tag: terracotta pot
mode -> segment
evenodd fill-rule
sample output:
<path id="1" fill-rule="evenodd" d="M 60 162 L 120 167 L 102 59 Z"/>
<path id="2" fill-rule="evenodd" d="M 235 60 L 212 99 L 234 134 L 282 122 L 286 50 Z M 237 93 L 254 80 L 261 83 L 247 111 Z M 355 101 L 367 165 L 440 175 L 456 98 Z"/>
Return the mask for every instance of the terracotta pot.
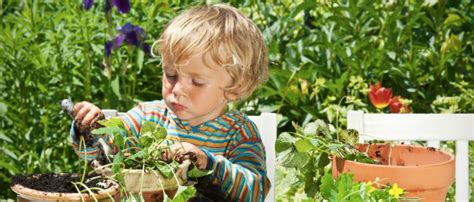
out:
<path id="1" fill-rule="evenodd" d="M 15 185 L 10 188 L 17 194 L 17 202 L 36 201 L 82 201 L 80 194 L 76 193 L 66 193 L 48 192 L 40 191 L 28 188 L 18 184 Z M 99 201 L 120 201 L 119 186 L 117 183 L 113 182 L 114 185 L 108 189 L 102 190 L 97 193 L 93 197 L 86 193 L 82 194 L 84 201 L 95 201 L 94 197 Z M 110 196 L 114 197 L 111 200 Z"/>
<path id="2" fill-rule="evenodd" d="M 172 197 L 175 194 L 179 184 L 174 177 L 168 179 L 161 175 L 160 172 L 153 172 L 147 171 L 143 172 L 142 170 L 134 169 L 128 169 L 123 171 L 124 175 L 125 187 L 126 191 L 135 194 L 142 193 L 143 198 L 147 201 L 159 201 L 163 200 L 163 188 L 168 196 Z M 142 181 L 142 174 L 143 176 L 143 184 Z M 181 180 L 179 183 L 182 183 Z"/>
<path id="3" fill-rule="evenodd" d="M 360 163 L 333 157 L 332 166 L 332 172 L 334 179 L 341 173 L 349 172 L 354 174 L 354 180 L 360 182 L 374 181 L 377 177 L 382 180 L 382 184 L 389 183 L 391 184 L 396 183 L 406 191 L 405 197 L 417 197 L 422 201 L 427 201 L 431 202 L 438 201 L 444 201 L 449 187 L 454 182 L 455 170 L 455 163 L 453 155 L 434 148 L 409 145 L 392 145 L 391 150 L 388 144 L 376 144 L 368 145 L 366 144 L 356 145 L 357 150 L 365 151 L 369 145 L 368 153 L 370 157 L 381 161 L 382 165 Z"/>

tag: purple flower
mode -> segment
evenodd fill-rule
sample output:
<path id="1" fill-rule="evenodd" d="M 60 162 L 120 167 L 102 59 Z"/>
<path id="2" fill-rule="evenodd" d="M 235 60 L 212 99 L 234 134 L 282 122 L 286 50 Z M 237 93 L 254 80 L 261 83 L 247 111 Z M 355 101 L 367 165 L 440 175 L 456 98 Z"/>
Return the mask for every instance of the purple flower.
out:
<path id="1" fill-rule="evenodd" d="M 149 45 L 144 42 L 146 38 L 146 35 L 144 30 L 140 26 L 136 26 L 132 24 L 128 21 L 123 27 L 119 28 L 120 34 L 112 41 L 107 42 L 105 45 L 105 53 L 107 56 L 110 55 L 112 50 L 116 49 L 121 46 L 124 42 L 129 45 L 132 45 L 141 48 L 146 54 L 150 54 L 151 49 Z"/>
<path id="2" fill-rule="evenodd" d="M 109 42 L 106 42 L 104 46 L 105 48 L 105 54 L 106 56 L 110 56 L 114 45 L 114 42 L 113 44 L 110 40 Z"/>
<path id="3" fill-rule="evenodd" d="M 143 50 L 145 54 L 150 55 L 151 53 L 151 48 L 148 44 L 144 44 L 143 47 L 143 49 L 141 50 Z"/>
<path id="4" fill-rule="evenodd" d="M 104 10 L 106 13 L 111 11 L 111 4 L 113 4 L 117 9 L 120 13 L 128 13 L 130 10 L 130 4 L 129 0 L 104 0 Z M 85 10 L 89 10 L 92 6 L 94 2 L 94 0 L 83 0 L 83 8 L 84 6 Z"/>
<path id="5" fill-rule="evenodd" d="M 127 22 L 120 30 L 120 34 L 116 39 L 120 37 L 125 38 L 123 39 L 119 39 L 120 43 L 119 45 L 124 41 L 128 44 L 134 45 L 136 46 L 140 46 L 142 42 L 146 39 L 146 36 L 144 30 L 139 26 L 135 26 L 129 22 Z"/>
<path id="6" fill-rule="evenodd" d="M 129 0 L 113 0 L 113 5 L 117 8 L 120 13 L 128 13 L 130 10 L 130 4 Z"/>
<path id="7" fill-rule="evenodd" d="M 83 6 L 85 10 L 89 10 L 92 6 L 94 2 L 94 0 L 83 0 Z"/>

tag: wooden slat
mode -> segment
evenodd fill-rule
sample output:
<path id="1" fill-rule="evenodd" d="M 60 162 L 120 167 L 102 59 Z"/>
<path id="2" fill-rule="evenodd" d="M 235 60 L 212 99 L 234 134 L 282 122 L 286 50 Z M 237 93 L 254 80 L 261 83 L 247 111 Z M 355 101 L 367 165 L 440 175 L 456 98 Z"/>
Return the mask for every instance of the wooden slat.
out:
<path id="1" fill-rule="evenodd" d="M 455 156 L 456 160 L 455 164 L 456 168 L 455 180 L 456 188 L 456 194 L 455 192 L 456 201 L 469 201 L 469 165 L 468 150 L 469 146 L 468 145 L 468 141 L 457 141 L 456 144 L 456 154 Z"/>
<path id="2" fill-rule="evenodd" d="M 361 132 L 365 139 L 392 140 L 474 140 L 474 119 L 472 114 L 363 114 L 363 132 Z"/>
<path id="3" fill-rule="evenodd" d="M 275 145 L 277 134 L 277 127 L 276 114 L 272 113 L 263 113 L 259 116 L 248 116 L 256 125 L 259 130 L 264 146 L 265 146 L 266 158 L 267 177 L 268 177 L 272 185 L 267 196 L 265 200 L 267 202 L 271 202 L 275 201 L 275 184 L 276 186 L 275 180 L 276 158 Z"/>

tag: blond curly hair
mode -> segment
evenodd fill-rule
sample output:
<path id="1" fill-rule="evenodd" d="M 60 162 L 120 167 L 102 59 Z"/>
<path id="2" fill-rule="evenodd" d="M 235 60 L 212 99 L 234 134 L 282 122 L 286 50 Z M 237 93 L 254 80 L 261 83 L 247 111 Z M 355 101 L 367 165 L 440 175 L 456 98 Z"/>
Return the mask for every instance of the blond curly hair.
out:
<path id="1" fill-rule="evenodd" d="M 158 51 L 155 46 L 152 48 L 154 52 L 159 51 L 163 65 L 172 65 L 178 68 L 180 64 L 184 64 L 189 57 L 196 54 L 203 54 L 203 56 L 209 56 L 214 62 L 227 71 L 231 78 L 231 85 L 226 88 L 226 92 L 230 92 L 236 94 L 240 98 L 244 98 L 250 95 L 256 88 L 267 80 L 268 74 L 268 55 L 266 46 L 262 34 L 256 25 L 247 17 L 237 9 L 227 5 L 217 4 L 215 5 L 207 5 L 192 8 L 184 12 L 172 20 L 167 26 L 161 36 L 154 45 L 158 44 Z"/>

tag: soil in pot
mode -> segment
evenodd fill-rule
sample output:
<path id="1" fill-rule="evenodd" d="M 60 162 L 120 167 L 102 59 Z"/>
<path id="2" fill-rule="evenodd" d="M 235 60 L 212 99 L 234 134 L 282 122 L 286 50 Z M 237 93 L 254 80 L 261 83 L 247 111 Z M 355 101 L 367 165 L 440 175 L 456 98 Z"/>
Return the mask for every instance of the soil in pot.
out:
<path id="1" fill-rule="evenodd" d="M 38 174 L 15 176 L 12 179 L 12 185 L 11 189 L 18 194 L 18 201 L 46 200 L 63 201 L 82 201 L 81 196 L 76 188 L 73 184 L 73 182 L 80 182 L 82 175 L 80 174 L 74 174 L 66 173 L 62 174 L 54 173 L 47 173 L 43 174 Z M 119 195 L 118 189 L 119 187 L 117 183 L 102 177 L 98 174 L 95 173 L 85 176 L 84 184 L 95 194 L 92 196 L 88 193 L 83 193 L 82 196 L 85 201 L 94 201 L 94 197 L 99 200 L 105 201 L 118 199 Z M 83 186 L 78 185 L 79 189 L 84 189 Z"/>
<path id="2" fill-rule="evenodd" d="M 377 177 L 383 180 L 382 182 L 391 184 L 396 183 L 407 192 L 404 196 L 411 197 L 416 197 L 423 201 L 444 201 L 449 187 L 454 181 L 455 169 L 454 155 L 433 148 L 408 145 L 371 144 L 368 150 L 368 155 L 373 159 L 379 160 L 381 165 L 361 163 L 337 158 L 333 158 L 332 167 L 333 176 L 336 177 L 343 172 L 349 172 L 354 174 L 354 181 L 374 181 Z M 369 145 L 366 144 L 356 145 L 359 151 L 366 151 Z"/>

